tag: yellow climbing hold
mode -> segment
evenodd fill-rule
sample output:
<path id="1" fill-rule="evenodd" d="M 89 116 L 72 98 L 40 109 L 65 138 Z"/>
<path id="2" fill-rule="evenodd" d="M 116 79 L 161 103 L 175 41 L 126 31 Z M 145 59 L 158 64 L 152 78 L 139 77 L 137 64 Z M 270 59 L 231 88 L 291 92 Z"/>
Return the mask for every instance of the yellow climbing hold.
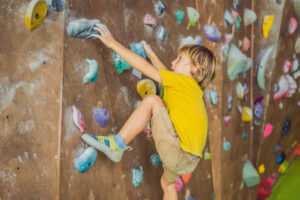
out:
<path id="1" fill-rule="evenodd" d="M 47 4 L 45 0 L 32 0 L 28 5 L 25 17 L 25 23 L 27 27 L 31 30 L 38 26 L 45 18 L 47 13 Z"/>
<path id="2" fill-rule="evenodd" d="M 265 172 L 265 168 L 264 164 L 261 164 L 259 167 L 258 172 L 259 170 L 259 174 L 263 174 Z"/>
<path id="3" fill-rule="evenodd" d="M 252 112 L 251 108 L 244 106 L 243 109 L 242 116 L 242 120 L 243 122 L 247 122 L 251 121 L 252 117 Z"/>
<path id="4" fill-rule="evenodd" d="M 144 80 L 140 80 L 137 84 L 137 90 L 139 94 L 142 98 L 144 98 L 148 95 L 152 94 L 156 94 L 156 89 L 155 85 L 153 81 L 149 79 L 142 79 Z"/>
<path id="5" fill-rule="evenodd" d="M 289 164 L 286 160 L 279 166 L 278 171 L 278 172 L 282 174 L 285 173 L 288 167 Z"/>
<path id="6" fill-rule="evenodd" d="M 274 15 L 266 15 L 265 17 L 264 15 L 263 28 L 263 36 L 266 38 L 268 38 L 269 33 L 273 23 L 274 17 Z"/>

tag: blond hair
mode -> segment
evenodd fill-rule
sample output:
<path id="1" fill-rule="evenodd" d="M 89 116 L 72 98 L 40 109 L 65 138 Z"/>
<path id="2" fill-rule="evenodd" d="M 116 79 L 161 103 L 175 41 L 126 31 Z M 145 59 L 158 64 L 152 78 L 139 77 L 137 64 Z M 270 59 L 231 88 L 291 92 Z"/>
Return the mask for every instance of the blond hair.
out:
<path id="1" fill-rule="evenodd" d="M 186 53 L 190 58 L 192 62 L 194 69 L 190 71 L 193 77 L 198 83 L 203 90 L 204 90 L 209 82 L 214 78 L 215 74 L 216 63 L 216 59 L 213 53 L 207 48 L 201 45 L 187 45 L 180 47 L 178 50 L 178 54 Z"/>

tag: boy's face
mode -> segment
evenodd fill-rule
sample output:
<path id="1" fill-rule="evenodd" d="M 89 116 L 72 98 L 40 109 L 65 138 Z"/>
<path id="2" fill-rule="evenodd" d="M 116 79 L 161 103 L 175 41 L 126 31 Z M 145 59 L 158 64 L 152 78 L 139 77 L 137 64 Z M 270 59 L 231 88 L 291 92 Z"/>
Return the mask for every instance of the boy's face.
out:
<path id="1" fill-rule="evenodd" d="M 189 57 L 186 53 L 180 53 L 175 60 L 172 61 L 172 68 L 171 66 L 172 71 L 173 71 L 180 74 L 187 75 L 189 76 L 191 73 L 191 65 L 192 65 L 191 61 Z"/>

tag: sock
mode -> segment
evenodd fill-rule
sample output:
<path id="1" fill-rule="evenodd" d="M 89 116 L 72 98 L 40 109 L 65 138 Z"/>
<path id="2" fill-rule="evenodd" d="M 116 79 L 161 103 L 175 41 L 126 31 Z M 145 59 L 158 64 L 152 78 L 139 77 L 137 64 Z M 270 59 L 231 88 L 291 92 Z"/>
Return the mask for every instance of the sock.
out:
<path id="1" fill-rule="evenodd" d="M 117 134 L 114 136 L 115 141 L 117 144 L 119 148 L 125 148 L 126 146 L 125 142 L 123 140 L 120 136 L 121 135 Z"/>

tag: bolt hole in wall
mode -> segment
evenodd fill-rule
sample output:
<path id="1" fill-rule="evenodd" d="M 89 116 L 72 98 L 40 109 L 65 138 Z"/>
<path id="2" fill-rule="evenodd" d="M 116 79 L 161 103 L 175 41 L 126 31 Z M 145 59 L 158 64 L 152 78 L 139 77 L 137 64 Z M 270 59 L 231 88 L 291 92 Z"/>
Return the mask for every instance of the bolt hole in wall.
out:
<path id="1" fill-rule="evenodd" d="M 9 119 L 9 115 L 8 116 L 7 114 L 6 119 Z"/>

